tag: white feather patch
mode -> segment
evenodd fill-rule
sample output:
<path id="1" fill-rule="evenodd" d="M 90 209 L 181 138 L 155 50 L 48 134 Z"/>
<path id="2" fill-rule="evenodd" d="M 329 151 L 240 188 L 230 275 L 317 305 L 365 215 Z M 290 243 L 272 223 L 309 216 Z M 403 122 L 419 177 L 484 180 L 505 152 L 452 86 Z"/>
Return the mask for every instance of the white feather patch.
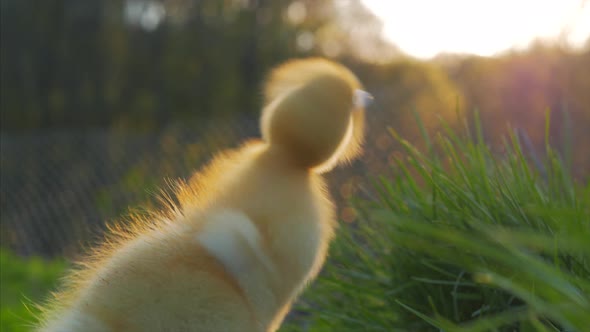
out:
<path id="1" fill-rule="evenodd" d="M 198 235 L 197 239 L 202 246 L 212 255 L 221 262 L 228 271 L 238 280 L 240 275 L 249 268 L 252 263 L 258 262 L 269 271 L 274 272 L 274 266 L 271 260 L 262 249 L 260 241 L 260 234 L 254 223 L 250 220 L 248 216 L 238 211 L 228 210 L 224 210 L 209 217 L 204 227 Z"/>

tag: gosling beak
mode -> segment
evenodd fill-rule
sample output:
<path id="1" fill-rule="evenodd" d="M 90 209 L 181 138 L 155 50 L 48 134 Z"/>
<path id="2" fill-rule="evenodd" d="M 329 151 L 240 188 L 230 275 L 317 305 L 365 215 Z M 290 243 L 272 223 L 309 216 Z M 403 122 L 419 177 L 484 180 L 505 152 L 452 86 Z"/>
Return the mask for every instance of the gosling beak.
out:
<path id="1" fill-rule="evenodd" d="M 357 108 L 365 108 L 369 106 L 373 101 L 374 100 L 373 96 L 369 93 L 365 91 L 358 89 L 354 91 L 353 103 L 356 109 Z"/>

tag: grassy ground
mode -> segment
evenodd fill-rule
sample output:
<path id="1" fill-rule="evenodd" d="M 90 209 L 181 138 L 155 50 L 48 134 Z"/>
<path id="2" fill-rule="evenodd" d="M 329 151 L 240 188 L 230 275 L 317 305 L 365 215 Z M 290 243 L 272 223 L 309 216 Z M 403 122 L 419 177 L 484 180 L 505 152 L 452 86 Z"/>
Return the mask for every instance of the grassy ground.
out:
<path id="1" fill-rule="evenodd" d="M 482 141 L 480 129 L 473 135 L 466 131 L 460 134 L 448 129 L 434 139 L 425 135 L 428 152 L 422 153 L 400 138 L 407 154 L 392 166 L 392 174 L 374 179 L 378 194 L 373 199 L 356 202 L 361 217 L 358 223 L 343 225 L 331 249 L 331 257 L 321 276 L 307 291 L 297 307 L 298 314 L 280 331 L 587 331 L 590 321 L 590 184 L 574 183 L 558 155 L 548 145 L 544 158 L 524 153 L 516 137 L 508 138 L 503 153 L 495 156 Z M 23 261 L 2 250 L 2 331 L 22 331 L 32 316 L 22 302 L 37 301 L 52 287 L 64 266 L 63 262 L 47 263 L 35 258 Z"/>
<path id="2" fill-rule="evenodd" d="M 66 264 L 62 261 L 55 261 L 49 262 L 38 257 L 26 258 L 19 257 L 3 249 L 0 252 L 0 282 L 1 286 L 0 299 L 0 330 L 3 332 L 19 332 L 29 331 L 31 324 L 35 319 L 35 314 L 38 313 L 34 303 L 39 303 L 48 295 L 47 293 L 56 286 L 57 281 L 63 272 Z"/>
<path id="3" fill-rule="evenodd" d="M 546 158 L 526 156 L 515 136 L 507 140 L 504 153 L 495 156 L 482 142 L 480 129 L 473 136 L 467 131 L 460 135 L 447 128 L 445 133 L 433 139 L 426 137 L 429 152 L 423 154 L 401 139 L 407 155 L 392 166 L 392 175 L 375 180 L 378 195 L 369 201 L 357 202 L 362 218 L 358 223 L 341 227 L 331 252 L 331 257 L 321 277 L 305 294 L 299 310 L 307 313 L 308 331 L 585 331 L 590 327 L 590 184 L 582 185 L 573 181 L 557 154 L 547 145 Z M 299 330 L 293 326 L 284 331 Z"/>

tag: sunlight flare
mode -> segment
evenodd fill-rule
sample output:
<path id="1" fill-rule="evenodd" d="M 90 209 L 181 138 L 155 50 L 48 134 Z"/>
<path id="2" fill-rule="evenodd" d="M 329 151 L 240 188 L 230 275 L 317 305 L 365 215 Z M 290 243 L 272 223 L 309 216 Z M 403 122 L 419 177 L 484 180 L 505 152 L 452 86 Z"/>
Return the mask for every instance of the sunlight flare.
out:
<path id="1" fill-rule="evenodd" d="M 429 58 L 441 53 L 467 53 L 485 56 L 490 56 L 512 48 L 524 48 L 537 39 L 558 41 L 574 47 L 582 47 L 590 37 L 590 2 L 582 0 L 540 1 L 529 0 L 511 1 L 507 0 L 487 1 L 449 0 L 445 1 L 427 0 L 403 1 L 363 0 L 363 2 L 384 24 L 383 32 L 386 38 L 401 48 L 403 52 L 421 58 Z"/>

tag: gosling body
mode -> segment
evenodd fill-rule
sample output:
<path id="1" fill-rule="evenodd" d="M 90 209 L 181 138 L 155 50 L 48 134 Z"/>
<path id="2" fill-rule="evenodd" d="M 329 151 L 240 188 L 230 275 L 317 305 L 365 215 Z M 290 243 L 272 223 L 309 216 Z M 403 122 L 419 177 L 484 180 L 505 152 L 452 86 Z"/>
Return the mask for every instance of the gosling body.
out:
<path id="1" fill-rule="evenodd" d="M 356 94 L 361 85 L 353 74 L 341 65 L 322 59 L 293 60 L 278 67 L 270 74 L 265 87 L 265 105 L 261 118 L 262 139 L 247 142 L 237 149 L 222 152 L 206 167 L 187 182 L 178 184 L 174 193 L 179 203 L 169 210 L 155 213 L 149 218 L 138 218 L 131 224 L 114 226 L 104 244 L 96 249 L 68 276 L 64 287 L 47 306 L 39 332 L 116 332 L 120 331 L 229 332 L 271 332 L 277 330 L 297 295 L 318 273 L 326 257 L 336 224 L 334 208 L 321 174 L 333 168 L 337 163 L 351 159 L 360 154 L 363 128 L 363 107 Z"/>

